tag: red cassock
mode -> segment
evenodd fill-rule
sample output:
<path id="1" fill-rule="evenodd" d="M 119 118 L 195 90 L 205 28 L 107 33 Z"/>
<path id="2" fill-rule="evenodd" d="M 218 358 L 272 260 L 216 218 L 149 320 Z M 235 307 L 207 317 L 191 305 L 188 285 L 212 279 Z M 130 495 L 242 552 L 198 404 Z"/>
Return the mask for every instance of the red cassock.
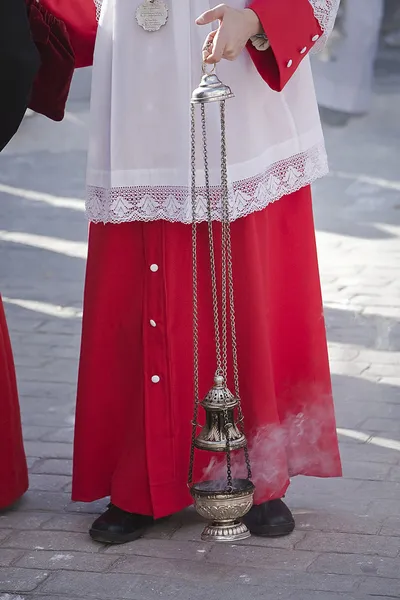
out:
<path id="1" fill-rule="evenodd" d="M 23 444 L 20 413 L 13 357 L 2 301 L 0 296 L 0 509 L 7 507 L 19 498 L 28 489 L 28 481 L 27 466 Z"/>
<path id="2" fill-rule="evenodd" d="M 79 377 L 74 460 L 73 500 L 90 501 L 110 495 L 113 503 L 127 511 L 162 517 L 178 511 L 192 503 L 187 484 L 193 397 L 192 285 L 191 226 L 179 223 L 158 221 L 115 224 L 91 224 L 84 307 L 82 347 Z M 260 211 L 232 223 L 232 236 L 241 396 L 252 461 L 257 503 L 284 496 L 293 475 L 326 477 L 341 476 L 318 268 L 310 188 L 306 187 Z M 248 48 L 262 78 L 274 89 L 280 91 L 289 79 L 288 56 L 300 61 L 305 31 L 320 30 L 308 0 L 285 2 L 257 0 L 252 6 L 259 16 L 274 49 L 263 53 Z M 216 365 L 206 223 L 199 225 L 200 392 L 203 397 L 212 385 Z M 211 464 L 209 453 L 197 452 L 196 478 L 222 473 L 218 461 Z M 216 222 L 215 231 L 218 240 L 221 226 Z M 243 465 L 239 462 L 234 465 L 238 473 Z"/>

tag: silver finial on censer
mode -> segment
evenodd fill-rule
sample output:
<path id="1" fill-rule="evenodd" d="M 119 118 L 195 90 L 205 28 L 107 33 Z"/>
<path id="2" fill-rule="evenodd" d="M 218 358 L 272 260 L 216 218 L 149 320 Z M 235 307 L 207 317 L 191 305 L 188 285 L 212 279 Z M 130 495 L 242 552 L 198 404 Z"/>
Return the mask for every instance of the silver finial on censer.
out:
<path id="1" fill-rule="evenodd" d="M 243 416 L 240 398 L 234 300 L 234 289 L 228 195 L 225 113 L 225 101 L 234 96 L 230 88 L 222 83 L 213 72 L 208 73 L 203 63 L 203 75 L 199 87 L 193 92 L 191 102 L 191 190 L 192 214 L 193 310 L 194 378 L 194 410 L 188 484 L 198 513 L 209 521 L 202 534 L 202 540 L 237 542 L 250 536 L 248 529 L 241 520 L 253 505 L 254 486 L 251 480 L 251 467 L 243 423 Z M 196 152 L 196 105 L 200 105 L 205 185 L 208 221 L 210 270 L 212 290 L 216 360 L 216 372 L 213 386 L 201 402 L 199 395 L 199 337 L 201 330 L 198 316 L 197 231 Z M 214 237 L 213 212 L 215 208 L 212 204 L 208 165 L 207 126 L 205 104 L 218 101 L 220 105 L 221 141 L 221 188 L 220 217 L 222 230 L 221 245 L 217 248 Z M 196 450 L 215 452 L 225 455 L 226 469 L 226 478 L 219 480 L 210 480 L 193 483 L 193 475 Z M 232 452 L 243 451 L 247 469 L 247 479 L 235 479 L 232 475 Z M 234 395 L 227 387 L 228 374 L 228 355 L 232 358 L 232 375 L 235 391 Z M 215 256 L 217 249 L 221 254 L 222 269 L 221 282 L 217 282 L 217 274 Z M 201 429 L 198 421 L 200 407 L 205 411 L 205 424 Z M 219 283 L 222 289 L 220 299 L 217 292 Z M 228 334 L 228 319 L 230 326 L 230 340 Z"/>

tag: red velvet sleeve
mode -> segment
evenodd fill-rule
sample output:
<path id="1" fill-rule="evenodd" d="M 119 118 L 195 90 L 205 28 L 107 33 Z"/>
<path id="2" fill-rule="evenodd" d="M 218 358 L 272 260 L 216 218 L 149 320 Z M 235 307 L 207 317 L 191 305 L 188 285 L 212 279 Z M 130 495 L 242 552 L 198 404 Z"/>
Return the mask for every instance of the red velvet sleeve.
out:
<path id="1" fill-rule="evenodd" d="M 96 12 L 93 0 L 41 0 L 41 4 L 45 6 L 52 14 L 64 22 L 68 31 L 71 43 L 74 50 L 76 62 L 76 68 L 84 67 L 92 65 L 93 61 L 93 56 L 97 27 Z"/>
<path id="2" fill-rule="evenodd" d="M 315 16 L 309 0 L 253 0 L 249 6 L 258 16 L 271 46 L 267 51 L 259 51 L 249 42 L 247 47 L 251 57 L 260 75 L 273 90 L 279 91 L 283 89 L 302 61 L 322 34 L 322 30 Z"/>

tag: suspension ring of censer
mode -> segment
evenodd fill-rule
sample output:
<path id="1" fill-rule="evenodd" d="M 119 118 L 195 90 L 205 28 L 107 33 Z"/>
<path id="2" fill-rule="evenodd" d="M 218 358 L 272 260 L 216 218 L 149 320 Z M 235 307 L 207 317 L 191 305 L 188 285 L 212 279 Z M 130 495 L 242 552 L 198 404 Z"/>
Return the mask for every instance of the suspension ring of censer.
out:
<path id="1" fill-rule="evenodd" d="M 240 397 L 237 352 L 232 259 L 228 197 L 225 115 L 225 100 L 235 97 L 230 88 L 222 83 L 213 70 L 209 72 L 203 62 L 201 83 L 194 91 L 191 100 L 191 180 L 192 226 L 194 376 L 194 414 L 192 424 L 192 437 L 188 483 L 197 512 L 209 521 L 201 536 L 204 541 L 220 541 L 231 542 L 245 539 L 251 535 L 241 520 L 253 504 L 254 486 L 251 480 L 251 468 L 244 427 Z M 198 221 L 197 214 L 196 159 L 196 105 L 200 105 L 203 156 L 208 229 L 214 324 L 214 331 L 217 368 L 214 379 L 214 385 L 201 402 L 199 395 L 199 336 L 201 332 L 199 325 L 197 260 L 198 254 L 197 235 Z M 221 145 L 221 207 L 222 212 L 221 259 L 221 298 L 218 297 L 216 258 L 216 244 L 214 238 L 213 209 L 209 174 L 206 113 L 205 104 L 218 101 L 220 105 Z M 226 468 L 226 479 L 214 479 L 193 483 L 193 477 L 195 454 L 196 450 L 225 454 Z M 247 478 L 235 479 L 232 474 L 232 454 L 236 451 L 243 451 L 247 470 Z M 235 395 L 228 388 L 228 354 L 232 356 L 233 377 L 235 388 Z M 198 420 L 200 407 L 205 411 L 205 423 L 198 434 L 200 426 Z M 228 340 L 228 319 L 230 324 L 230 340 Z"/>

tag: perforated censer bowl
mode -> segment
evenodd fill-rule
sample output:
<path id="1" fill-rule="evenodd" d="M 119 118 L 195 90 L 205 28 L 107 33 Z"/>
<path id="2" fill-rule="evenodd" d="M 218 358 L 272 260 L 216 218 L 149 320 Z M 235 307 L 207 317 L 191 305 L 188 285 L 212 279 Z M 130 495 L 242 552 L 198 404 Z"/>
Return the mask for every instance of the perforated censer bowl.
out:
<path id="1" fill-rule="evenodd" d="M 225 491 L 226 482 L 216 481 L 206 481 L 195 484 L 191 487 L 191 493 L 195 503 L 195 508 L 200 515 L 209 521 L 201 536 L 203 541 L 223 541 L 230 542 L 242 540 L 247 538 L 251 535 L 247 528 L 241 521 L 253 505 L 254 485 L 248 479 L 233 479 L 233 491 Z"/>

